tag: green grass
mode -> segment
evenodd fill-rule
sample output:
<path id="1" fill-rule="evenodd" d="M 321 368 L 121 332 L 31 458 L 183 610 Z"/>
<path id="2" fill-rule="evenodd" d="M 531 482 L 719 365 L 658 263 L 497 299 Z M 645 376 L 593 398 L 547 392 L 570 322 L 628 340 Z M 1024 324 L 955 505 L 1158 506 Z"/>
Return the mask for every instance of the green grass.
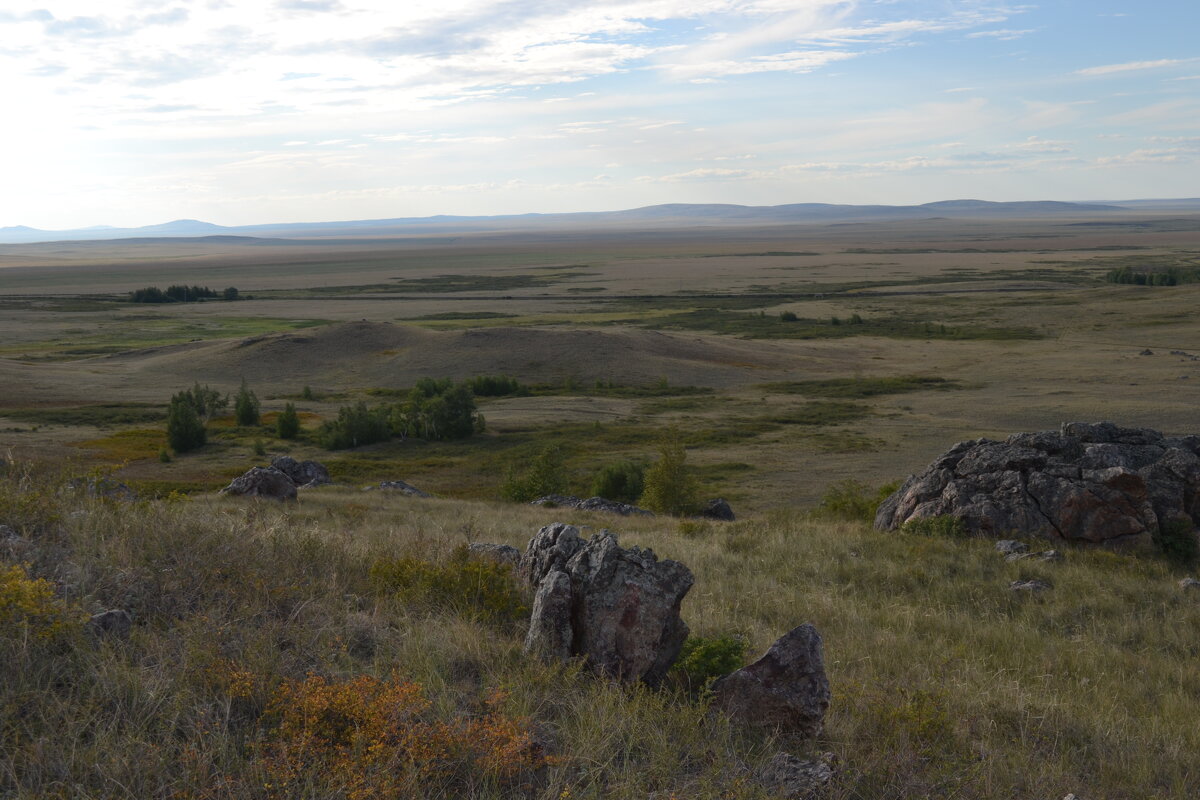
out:
<path id="1" fill-rule="evenodd" d="M 772 383 L 762 384 L 761 388 L 769 392 L 784 394 L 798 394 L 807 396 L 846 399 L 864 399 L 878 396 L 928 390 L 949 390 L 963 388 L 958 381 L 936 377 L 918 376 L 897 376 L 872 378 L 846 378 Z"/>
<path id="2" fill-rule="evenodd" d="M 117 425 L 150 423 L 165 420 L 165 407 L 159 404 L 147 403 L 99 403 L 79 406 L 23 408 L 0 410 L 0 415 L 13 419 L 40 424 L 52 424 L 68 426 L 86 426 L 107 427 Z"/>
<path id="3" fill-rule="evenodd" d="M 774 315 L 735 313 L 710 309 L 697 309 L 690 311 L 667 315 L 645 321 L 643 326 L 654 329 L 702 330 L 753 339 L 824 339 L 857 336 L 878 336 L 903 339 L 982 340 L 1005 341 L 1039 339 L 1043 335 L 1030 328 L 1014 326 L 947 325 L 943 323 L 911 319 L 900 316 L 862 319 L 853 323 L 846 319 L 834 318 L 826 320 L 804 319 L 785 321 Z"/>

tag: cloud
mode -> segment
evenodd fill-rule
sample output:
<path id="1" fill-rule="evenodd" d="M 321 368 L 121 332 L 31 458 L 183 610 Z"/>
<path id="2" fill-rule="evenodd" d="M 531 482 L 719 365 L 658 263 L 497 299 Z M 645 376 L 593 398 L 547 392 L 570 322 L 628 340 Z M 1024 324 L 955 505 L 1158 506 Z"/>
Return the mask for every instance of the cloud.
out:
<path id="1" fill-rule="evenodd" d="M 665 175 L 656 177 L 648 176 L 639 177 L 638 181 L 649 182 L 696 182 L 742 180 L 762 175 L 758 172 L 746 170 L 715 168 L 700 168 L 685 172 Z"/>
<path id="2" fill-rule="evenodd" d="M 1036 32 L 1037 29 L 1025 29 L 1021 30 L 1001 29 L 993 29 L 995 30 L 979 31 L 973 32 L 966 34 L 966 37 L 971 39 L 982 38 L 994 38 L 1001 41 L 1008 41 L 1017 39 L 1029 34 Z"/>
<path id="3" fill-rule="evenodd" d="M 1185 63 L 1194 59 L 1181 60 L 1177 59 L 1161 59 L 1157 60 L 1129 62 L 1118 64 L 1103 65 L 1076 70 L 1073 74 L 1089 76 L 1105 75 L 1124 72 L 1154 69 Z"/>

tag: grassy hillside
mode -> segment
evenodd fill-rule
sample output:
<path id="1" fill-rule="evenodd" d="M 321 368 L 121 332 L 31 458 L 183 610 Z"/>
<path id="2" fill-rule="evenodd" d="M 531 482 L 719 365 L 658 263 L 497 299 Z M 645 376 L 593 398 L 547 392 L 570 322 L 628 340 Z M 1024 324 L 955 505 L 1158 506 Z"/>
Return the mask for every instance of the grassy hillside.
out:
<path id="1" fill-rule="evenodd" d="M 292 507 L 205 496 L 130 503 L 96 500 L 65 490 L 60 475 L 9 464 L 0 480 L 0 522 L 16 530 L 0 547 L 0 793 L 10 797 L 242 798 L 307 797 L 753 798 L 762 796 L 749 774 L 775 752 L 834 751 L 840 768 L 828 798 L 1030 798 L 1187 798 L 1200 792 L 1195 753 L 1200 751 L 1200 598 L 1177 587 L 1180 574 L 1156 558 L 1070 550 L 1064 563 L 1006 563 L 988 541 L 877 533 L 863 521 L 832 519 L 798 508 L 728 525 L 614 517 L 466 501 L 422 500 L 336 488 L 313 490 Z M 595 680 L 578 666 L 545 666 L 521 654 L 524 602 L 497 572 L 473 566 L 454 551 L 469 540 L 524 545 L 540 525 L 559 520 L 616 530 L 625 546 L 640 544 L 689 565 L 697 580 L 682 609 L 696 636 L 741 635 L 754 658 L 781 633 L 806 620 L 821 630 L 834 697 L 823 738 L 811 744 L 744 732 L 707 710 L 680 679 L 665 690 L 626 689 Z M 125 608 L 135 619 L 129 640 L 95 639 L 83 630 L 87 614 Z M 1009 582 L 1030 576 L 1049 580 L 1055 588 L 1035 597 L 1011 593 Z M 397 563 L 421 580 L 395 582 Z"/>

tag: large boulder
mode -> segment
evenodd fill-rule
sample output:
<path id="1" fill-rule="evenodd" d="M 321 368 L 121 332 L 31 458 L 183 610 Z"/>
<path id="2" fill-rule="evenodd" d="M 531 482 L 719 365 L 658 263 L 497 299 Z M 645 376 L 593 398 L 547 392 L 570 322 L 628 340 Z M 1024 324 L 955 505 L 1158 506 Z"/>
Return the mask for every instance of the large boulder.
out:
<path id="1" fill-rule="evenodd" d="M 627 683 L 640 681 L 656 686 L 677 658 L 689 629 L 679 616 L 680 604 L 694 581 L 686 566 L 671 560 L 659 561 L 650 549 L 621 548 L 615 535 L 605 530 L 583 542 L 577 528 L 559 523 L 542 528 L 531 540 L 520 566 L 520 574 L 536 592 L 527 650 L 554 657 L 582 656 L 594 671 Z"/>
<path id="2" fill-rule="evenodd" d="M 326 467 L 318 462 L 309 460 L 303 461 L 298 461 L 289 456 L 280 456 L 272 459 L 271 466 L 287 475 L 298 488 L 310 488 L 322 485 L 333 484 Z"/>
<path id="3" fill-rule="evenodd" d="M 229 495 L 267 498 L 283 501 L 294 501 L 297 497 L 297 486 L 284 472 L 272 467 L 254 467 L 235 479 L 219 493 Z"/>
<path id="4" fill-rule="evenodd" d="M 700 513 L 700 517 L 720 521 L 726 521 L 730 522 L 735 521 L 735 515 L 727 501 L 722 498 L 716 498 L 708 502 Z"/>
<path id="5" fill-rule="evenodd" d="M 720 678 L 712 684 L 714 706 L 723 710 L 733 719 L 751 727 L 776 728 L 810 737 L 820 734 L 831 697 L 830 686 L 824 667 L 821 636 L 811 624 L 802 624 L 778 639 L 763 656 L 753 663 Z"/>
<path id="6" fill-rule="evenodd" d="M 1058 431 L 1015 434 L 1002 441 L 983 439 L 959 442 L 932 463 L 922 474 L 912 476 L 878 507 L 875 528 L 893 531 L 911 520 L 947 515 L 960 519 L 968 531 L 985 536 L 1040 535 L 1056 540 L 1098 544 L 1147 544 L 1165 524 L 1194 526 L 1200 522 L 1200 436 L 1168 437 L 1152 429 L 1123 428 L 1110 423 L 1067 423 Z"/>

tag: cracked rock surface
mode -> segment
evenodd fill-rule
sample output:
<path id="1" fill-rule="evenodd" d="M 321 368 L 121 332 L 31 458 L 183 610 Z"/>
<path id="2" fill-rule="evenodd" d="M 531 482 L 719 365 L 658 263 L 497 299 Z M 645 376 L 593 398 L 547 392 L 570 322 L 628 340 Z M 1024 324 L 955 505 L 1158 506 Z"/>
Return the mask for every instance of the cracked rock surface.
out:
<path id="1" fill-rule="evenodd" d="M 1200 522 L 1200 436 L 1168 437 L 1152 429 L 1075 422 L 1063 424 L 1061 430 L 1015 434 L 1002 441 L 978 439 L 958 443 L 932 463 L 922 474 L 910 476 L 903 486 L 880 505 L 874 523 L 878 530 L 895 530 L 910 520 L 947 515 L 959 518 L 970 532 L 986 536 L 1041 535 L 1052 539 L 1080 543 L 1148 543 L 1164 524 L 1195 526 Z"/>

